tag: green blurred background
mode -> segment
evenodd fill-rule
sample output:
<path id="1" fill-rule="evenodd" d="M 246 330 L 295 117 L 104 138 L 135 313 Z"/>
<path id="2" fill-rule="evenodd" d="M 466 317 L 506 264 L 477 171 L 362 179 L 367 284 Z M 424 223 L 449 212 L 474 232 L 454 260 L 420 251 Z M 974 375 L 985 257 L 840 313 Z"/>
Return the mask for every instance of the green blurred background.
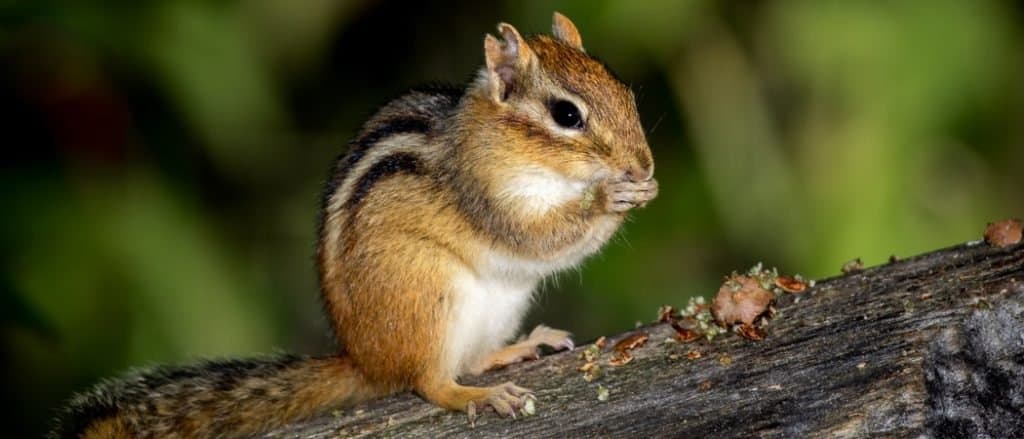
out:
<path id="1" fill-rule="evenodd" d="M 57 1 L 0 2 L 0 96 L 5 112 L 0 271 L 0 366 L 9 435 L 39 435 L 54 407 L 72 392 L 132 366 L 277 351 L 326 352 L 332 347 L 319 307 L 312 258 L 318 193 L 331 161 L 374 108 L 410 86 L 431 81 L 464 82 L 481 62 L 483 35 L 505 20 L 527 33 L 548 32 L 552 10 L 563 11 L 579 25 L 585 45 L 633 85 L 656 161 L 662 195 L 632 219 L 618 238 L 581 270 L 548 282 L 530 319 L 573 330 L 581 341 L 653 319 L 659 304 L 684 304 L 690 295 L 711 295 L 723 274 L 760 262 L 813 277 L 834 276 L 843 262 L 860 255 L 869 265 L 978 238 L 987 221 L 1024 213 L 1024 86 L 1024 7 L 1008 1 L 819 2 L 807 1 L 436 1 L 247 0 Z"/>

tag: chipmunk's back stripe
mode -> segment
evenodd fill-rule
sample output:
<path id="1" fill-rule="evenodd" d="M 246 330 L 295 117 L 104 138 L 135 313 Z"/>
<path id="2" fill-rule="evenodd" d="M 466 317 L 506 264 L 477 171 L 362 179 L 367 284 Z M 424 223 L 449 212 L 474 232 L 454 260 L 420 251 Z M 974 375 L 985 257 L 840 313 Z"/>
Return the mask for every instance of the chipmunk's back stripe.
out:
<path id="1" fill-rule="evenodd" d="M 349 154 L 338 173 L 342 180 L 355 164 L 359 162 L 372 147 L 385 138 L 398 134 L 411 133 L 427 133 L 430 129 L 430 124 L 426 119 L 404 117 L 388 120 L 377 128 L 356 139 Z"/>
<path id="2" fill-rule="evenodd" d="M 321 205 L 322 209 L 326 209 L 330 199 L 345 180 L 351 170 L 366 154 L 369 150 L 381 140 L 394 135 L 406 133 L 428 133 L 431 127 L 428 121 L 420 118 L 403 117 L 389 120 L 373 130 L 351 142 L 349 152 L 337 160 L 336 168 L 330 178 L 322 196 Z"/>
<path id="3" fill-rule="evenodd" d="M 388 120 L 379 127 L 358 138 L 346 163 L 346 167 L 349 168 L 359 161 L 366 152 L 381 140 L 390 136 L 403 133 L 427 133 L 430 129 L 430 123 L 426 120 L 419 118 L 403 117 Z"/>
<path id="4" fill-rule="evenodd" d="M 345 205 L 347 209 L 351 210 L 360 204 L 362 200 L 369 192 L 375 183 L 389 176 L 403 172 L 408 172 L 419 175 L 424 174 L 423 163 L 416 155 L 409 153 L 397 153 L 384 157 L 378 161 L 360 177 Z"/>

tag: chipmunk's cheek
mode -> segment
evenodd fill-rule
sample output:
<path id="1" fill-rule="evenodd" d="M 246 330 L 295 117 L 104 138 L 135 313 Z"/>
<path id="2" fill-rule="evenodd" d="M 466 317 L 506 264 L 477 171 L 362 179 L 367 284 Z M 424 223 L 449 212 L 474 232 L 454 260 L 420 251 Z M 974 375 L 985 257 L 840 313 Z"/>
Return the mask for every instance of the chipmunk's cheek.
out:
<path id="1" fill-rule="evenodd" d="M 543 214 L 554 208 L 560 207 L 569 201 L 579 198 L 588 185 L 586 181 L 569 178 L 548 168 L 540 166 L 528 166 L 511 170 L 499 183 L 499 188 L 496 194 L 496 199 L 514 209 L 537 215 Z"/>

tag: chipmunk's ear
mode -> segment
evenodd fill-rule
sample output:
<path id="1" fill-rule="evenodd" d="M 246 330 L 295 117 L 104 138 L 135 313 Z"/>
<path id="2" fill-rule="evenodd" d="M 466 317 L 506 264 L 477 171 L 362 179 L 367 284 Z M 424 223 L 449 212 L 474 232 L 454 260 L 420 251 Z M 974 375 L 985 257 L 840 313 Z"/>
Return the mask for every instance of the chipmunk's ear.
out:
<path id="1" fill-rule="evenodd" d="M 505 101 L 514 89 L 523 83 L 523 76 L 533 61 L 534 54 L 522 37 L 514 27 L 505 23 L 498 24 L 498 30 L 502 37 L 501 41 L 489 34 L 485 37 L 485 53 L 489 82 L 491 86 L 492 96 L 499 101 Z"/>
<path id="2" fill-rule="evenodd" d="M 574 23 L 564 15 L 556 11 L 553 16 L 552 34 L 559 40 L 578 50 L 584 51 L 581 37 Z"/>

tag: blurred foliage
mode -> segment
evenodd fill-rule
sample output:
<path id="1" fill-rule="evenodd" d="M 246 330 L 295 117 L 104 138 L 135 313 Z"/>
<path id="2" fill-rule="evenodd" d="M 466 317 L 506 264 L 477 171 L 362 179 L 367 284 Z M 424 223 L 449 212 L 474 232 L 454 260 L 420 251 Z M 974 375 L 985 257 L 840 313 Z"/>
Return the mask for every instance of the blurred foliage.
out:
<path id="1" fill-rule="evenodd" d="M 504 20 L 527 32 L 547 32 L 552 9 L 562 10 L 580 26 L 587 49 L 601 57 L 634 87 L 655 156 L 662 195 L 637 215 L 607 249 L 582 268 L 547 283 L 532 321 L 563 327 L 586 339 L 653 319 L 660 303 L 683 304 L 690 295 L 711 293 L 723 275 L 759 262 L 813 277 L 831 276 L 844 261 L 860 255 L 870 264 L 977 238 L 986 222 L 1024 212 L 1024 86 L 1023 10 L 1011 1 L 854 2 L 778 1 L 620 1 L 391 2 L 303 0 L 81 2 L 37 0 L 0 3 L 0 97 L 7 110 L 4 149 L 0 276 L 4 395 L 11 399 L 8 434 L 38 435 L 52 409 L 72 391 L 131 366 L 272 351 L 321 352 L 332 348 L 319 309 L 312 257 L 318 188 L 332 159 L 375 107 L 409 86 L 430 81 L 463 82 L 480 63 L 482 35 Z"/>

